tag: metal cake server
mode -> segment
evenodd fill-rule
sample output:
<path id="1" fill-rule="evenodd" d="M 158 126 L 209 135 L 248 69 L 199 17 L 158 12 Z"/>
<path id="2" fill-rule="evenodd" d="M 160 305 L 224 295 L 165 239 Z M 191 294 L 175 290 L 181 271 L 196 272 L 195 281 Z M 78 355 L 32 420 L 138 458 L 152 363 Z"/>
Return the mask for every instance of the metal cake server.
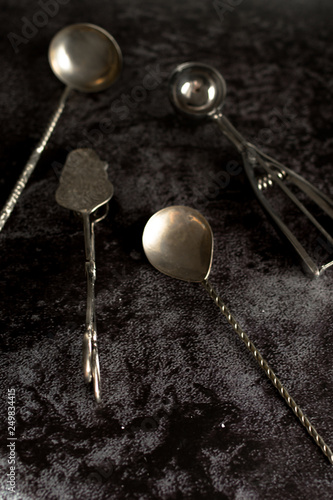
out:
<path id="1" fill-rule="evenodd" d="M 34 170 L 38 161 L 48 142 L 64 109 L 68 96 L 72 89 L 86 93 L 102 91 L 112 85 L 120 75 L 122 67 L 122 53 L 115 39 L 105 30 L 95 25 L 87 23 L 77 23 L 66 27 L 59 31 L 51 41 L 48 55 L 51 68 L 54 73 L 66 86 L 60 99 L 58 106 L 51 119 L 42 137 L 32 153 L 5 205 L 0 214 L 0 232 L 11 214 L 30 177 Z"/>
<path id="2" fill-rule="evenodd" d="M 99 359 L 98 354 L 95 303 L 95 296 L 94 292 L 96 277 L 95 250 L 94 228 L 95 224 L 105 218 L 108 212 L 108 202 L 113 196 L 113 186 L 109 180 L 106 172 L 107 164 L 99 159 L 98 155 L 92 149 L 76 149 L 69 154 L 61 174 L 60 184 L 56 192 L 56 200 L 60 205 L 81 215 L 83 220 L 86 260 L 87 292 L 86 327 L 83 339 L 83 362 L 84 378 L 87 383 L 93 382 L 95 398 L 98 403 L 101 399 L 101 389 Z M 98 216 L 97 212 L 100 207 L 104 207 L 104 212 Z"/>
<path id="3" fill-rule="evenodd" d="M 178 65 L 170 76 L 169 87 L 169 97 L 176 110 L 184 115 L 197 120 L 207 118 L 217 123 L 221 131 L 235 146 L 242 157 L 246 174 L 257 197 L 276 228 L 302 260 L 305 272 L 313 277 L 317 277 L 329 267 L 333 265 L 333 237 L 311 213 L 287 185 L 287 180 L 304 193 L 309 199 L 320 207 L 321 211 L 333 219 L 333 200 L 321 192 L 302 177 L 276 160 L 264 153 L 256 146 L 247 141 L 233 126 L 222 111 L 226 93 L 226 84 L 222 76 L 216 69 L 209 65 L 195 62 L 188 62 Z M 329 251 L 329 261 L 322 265 L 317 265 L 301 243 L 281 218 L 268 200 L 264 193 L 265 189 L 275 183 L 283 192 L 308 219 L 325 239 L 325 245 Z"/>
<path id="4" fill-rule="evenodd" d="M 157 270 L 171 277 L 190 282 L 197 282 L 202 283 L 212 299 L 245 345 L 271 382 L 322 451 L 333 465 L 333 453 L 297 404 L 271 368 L 236 320 L 208 281 L 212 263 L 213 253 L 213 234 L 209 223 L 197 210 L 184 206 L 172 206 L 160 210 L 151 217 L 144 228 L 143 237 L 143 247 L 148 260 Z"/>

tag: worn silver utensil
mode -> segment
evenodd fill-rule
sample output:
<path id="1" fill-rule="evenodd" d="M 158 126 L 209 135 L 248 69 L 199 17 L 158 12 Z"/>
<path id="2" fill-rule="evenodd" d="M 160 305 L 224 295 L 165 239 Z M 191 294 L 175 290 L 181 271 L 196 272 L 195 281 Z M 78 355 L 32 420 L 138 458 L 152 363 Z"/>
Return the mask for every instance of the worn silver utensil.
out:
<path id="1" fill-rule="evenodd" d="M 157 270 L 171 277 L 186 281 L 202 283 L 213 300 L 269 379 L 313 439 L 333 465 L 333 452 L 327 445 L 286 389 L 231 313 L 208 281 L 212 263 L 213 251 L 213 234 L 210 226 L 206 219 L 195 209 L 184 206 L 172 206 L 163 209 L 154 214 L 146 224 L 143 234 L 143 247 L 148 260 Z"/>
<path id="2" fill-rule="evenodd" d="M 115 39 L 105 30 L 92 24 L 82 23 L 68 26 L 58 32 L 52 40 L 49 47 L 49 63 L 54 73 L 66 86 L 59 102 L 58 107 L 52 117 L 46 130 L 30 157 L 6 203 L 0 214 L 0 231 L 3 229 L 27 183 L 64 109 L 67 98 L 72 89 L 87 93 L 104 90 L 114 83 L 121 73 L 122 65 L 122 56 L 121 51 Z"/>
<path id="3" fill-rule="evenodd" d="M 226 94 L 226 84 L 221 74 L 213 67 L 203 63 L 187 62 L 176 67 L 170 76 L 169 87 L 169 97 L 176 110 L 188 117 L 198 120 L 206 118 L 216 122 L 222 132 L 235 146 L 242 156 L 245 170 L 251 185 L 258 199 L 275 226 L 283 237 L 292 247 L 301 259 L 305 271 L 313 277 L 319 276 L 324 270 L 333 265 L 333 259 L 318 267 L 304 247 L 273 208 L 264 193 L 267 187 L 276 184 L 284 193 L 310 221 L 325 238 L 333 255 L 333 238 L 291 190 L 287 185 L 288 181 L 306 194 L 326 214 L 333 219 L 333 200 L 326 196 L 302 177 L 264 153 L 257 147 L 246 140 L 233 126 L 222 112 L 224 102 Z"/>
<path id="4" fill-rule="evenodd" d="M 76 149 L 69 154 L 61 174 L 60 183 L 56 193 L 56 200 L 60 205 L 81 215 L 83 219 L 86 258 L 87 294 L 86 326 L 83 341 L 83 362 L 84 378 L 87 383 L 93 382 L 95 398 L 98 403 L 101 399 L 101 391 L 100 372 L 97 342 L 97 335 L 94 291 L 96 276 L 95 251 L 94 226 L 107 215 L 108 207 L 107 203 L 113 195 L 113 187 L 108 178 L 106 170 L 107 164 L 101 161 L 96 153 L 90 149 Z M 97 215 L 97 211 L 101 206 L 105 207 L 103 215 Z"/>

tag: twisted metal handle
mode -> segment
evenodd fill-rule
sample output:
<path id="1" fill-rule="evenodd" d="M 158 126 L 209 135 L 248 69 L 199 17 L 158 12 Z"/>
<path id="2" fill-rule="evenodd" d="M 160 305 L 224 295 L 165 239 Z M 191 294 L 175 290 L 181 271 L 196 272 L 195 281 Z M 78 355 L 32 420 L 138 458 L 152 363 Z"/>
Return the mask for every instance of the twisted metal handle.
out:
<path id="1" fill-rule="evenodd" d="M 313 439 L 323 452 L 325 456 L 327 456 L 331 464 L 333 464 L 333 452 L 325 442 L 297 404 L 286 389 L 257 349 L 253 343 L 242 329 L 238 323 L 206 278 L 202 283 L 205 289 L 227 319 L 229 323 L 254 357 L 254 358 L 277 390 Z"/>
<path id="2" fill-rule="evenodd" d="M 0 231 L 1 231 L 11 214 L 30 177 L 33 172 L 40 157 L 45 148 L 50 137 L 61 115 L 65 105 L 66 100 L 70 91 L 70 87 L 66 87 L 60 99 L 57 110 L 54 113 L 50 121 L 48 126 L 39 142 L 29 158 L 29 159 L 21 174 L 6 203 L 0 214 Z"/>

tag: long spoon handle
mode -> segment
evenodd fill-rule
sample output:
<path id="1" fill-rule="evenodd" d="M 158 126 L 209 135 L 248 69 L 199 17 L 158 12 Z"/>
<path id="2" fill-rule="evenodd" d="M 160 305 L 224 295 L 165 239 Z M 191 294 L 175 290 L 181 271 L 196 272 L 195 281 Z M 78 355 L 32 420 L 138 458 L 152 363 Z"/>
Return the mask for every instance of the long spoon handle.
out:
<path id="1" fill-rule="evenodd" d="M 202 283 L 210 296 L 219 308 L 237 334 L 244 343 L 262 369 L 288 405 L 313 439 L 323 452 L 328 458 L 331 464 L 333 464 L 333 452 L 325 442 L 305 415 L 278 378 L 247 335 L 240 326 L 216 292 L 211 285 L 208 280 L 205 279 Z"/>
<path id="2" fill-rule="evenodd" d="M 51 119 L 42 137 L 31 155 L 18 180 L 0 214 L 0 231 L 2 230 L 6 222 L 10 216 L 31 175 L 34 170 L 37 163 L 48 142 L 49 139 L 61 115 L 65 105 L 66 100 L 70 91 L 70 87 L 66 87 L 60 99 L 58 106 Z"/>

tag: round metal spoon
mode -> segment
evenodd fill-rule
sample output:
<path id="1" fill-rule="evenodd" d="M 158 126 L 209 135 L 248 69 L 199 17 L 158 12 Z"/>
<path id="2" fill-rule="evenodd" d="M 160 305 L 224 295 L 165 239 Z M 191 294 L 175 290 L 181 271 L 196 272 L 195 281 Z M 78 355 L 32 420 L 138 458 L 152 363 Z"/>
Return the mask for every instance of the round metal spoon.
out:
<path id="1" fill-rule="evenodd" d="M 213 234 L 210 226 L 206 219 L 196 210 L 185 206 L 172 206 L 163 209 L 153 215 L 146 224 L 143 234 L 143 248 L 148 259 L 155 268 L 166 275 L 186 281 L 193 282 L 201 282 L 230 324 L 279 393 L 329 460 L 333 465 L 333 453 L 282 384 L 273 371 L 215 291 L 208 280 L 212 264 L 213 250 Z"/>
<path id="2" fill-rule="evenodd" d="M 324 270 L 333 265 L 333 260 L 319 267 L 315 263 L 300 242 L 284 223 L 263 194 L 264 188 L 275 183 L 291 200 L 325 238 L 329 247 L 333 245 L 333 238 L 287 186 L 283 180 L 287 179 L 294 184 L 301 190 L 329 216 L 333 219 L 333 201 L 316 188 L 302 177 L 261 151 L 255 146 L 246 140 L 233 126 L 222 112 L 224 102 L 226 94 L 226 84 L 221 74 L 213 67 L 203 63 L 187 62 L 176 67 L 170 76 L 169 87 L 169 97 L 176 110 L 186 116 L 196 120 L 207 118 L 217 123 L 221 130 L 236 147 L 242 155 L 245 170 L 254 192 L 274 224 L 284 238 L 298 254 L 302 261 L 305 271 L 313 277 L 319 276 Z"/>
<path id="3" fill-rule="evenodd" d="M 67 97 L 72 89 L 87 93 L 104 90 L 113 84 L 120 75 L 122 67 L 122 56 L 121 51 L 115 39 L 105 30 L 92 24 L 74 24 L 66 27 L 56 34 L 50 43 L 48 56 L 50 65 L 54 73 L 66 86 L 59 102 L 58 107 L 52 117 L 49 124 L 40 141 L 31 155 L 21 175 L 0 214 L 0 231 L 1 231 L 12 212 L 50 137 L 64 108 Z"/>

